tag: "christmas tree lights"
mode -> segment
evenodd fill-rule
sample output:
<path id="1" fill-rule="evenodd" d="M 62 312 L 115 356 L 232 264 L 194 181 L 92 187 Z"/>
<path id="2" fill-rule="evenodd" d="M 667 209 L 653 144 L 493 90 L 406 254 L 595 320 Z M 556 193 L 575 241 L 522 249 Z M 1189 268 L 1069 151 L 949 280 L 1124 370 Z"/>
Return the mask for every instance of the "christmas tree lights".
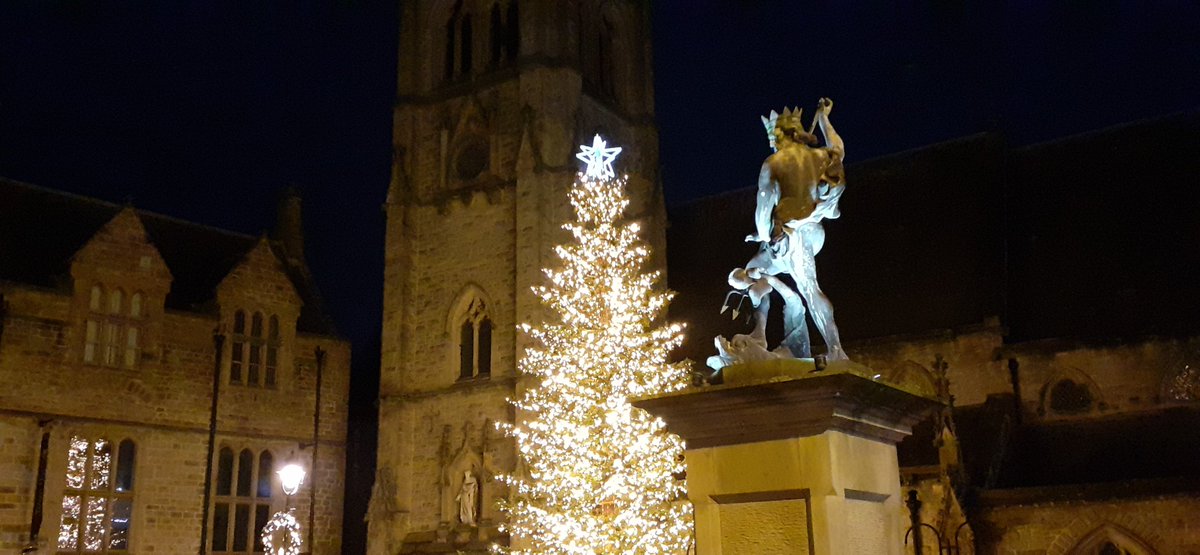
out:
<path id="1" fill-rule="evenodd" d="M 681 364 L 667 364 L 667 353 L 683 339 L 681 325 L 654 326 L 670 300 L 671 292 L 653 289 L 660 273 L 642 271 L 650 251 L 639 239 L 639 225 L 619 222 L 630 200 L 625 196 L 625 178 L 615 178 L 610 165 L 621 149 L 609 148 L 598 135 L 591 147 L 583 146 L 579 157 L 589 165 L 578 177 L 569 196 L 577 220 L 564 226 L 574 241 L 556 248 L 562 267 L 545 271 L 549 284 L 533 290 L 559 318 L 539 327 L 521 326 L 536 346 L 527 349 L 519 367 L 531 384 L 513 403 L 522 415 L 515 424 L 501 426 L 515 441 L 525 473 L 500 477 L 513 488 L 513 497 L 501 506 L 509 518 L 505 528 L 518 540 L 511 553 L 567 555 L 616 554 L 685 554 L 691 542 L 692 516 L 681 481 L 683 440 L 666 432 L 663 421 L 629 405 L 628 398 L 675 391 L 687 385 L 687 373 Z"/>

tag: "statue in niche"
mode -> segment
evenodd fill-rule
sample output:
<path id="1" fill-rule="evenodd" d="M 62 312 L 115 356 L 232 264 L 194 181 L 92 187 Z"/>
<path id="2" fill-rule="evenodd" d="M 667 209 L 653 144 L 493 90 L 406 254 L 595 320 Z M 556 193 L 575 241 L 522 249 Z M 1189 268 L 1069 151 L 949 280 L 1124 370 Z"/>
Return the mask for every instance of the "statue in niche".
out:
<path id="1" fill-rule="evenodd" d="M 834 103 L 827 98 L 821 98 L 812 123 L 807 130 L 802 126 L 800 109 L 788 110 L 762 118 L 774 153 L 765 160 L 760 171 L 755 217 L 755 232 L 745 239 L 759 244 L 759 250 L 744 268 L 735 268 L 727 279 L 732 289 L 721 312 L 731 309 L 736 319 L 743 303 L 748 299 L 754 310 L 755 327 L 749 335 L 736 335 L 731 341 L 719 336 L 714 340 L 719 354 L 708 358 L 708 365 L 716 371 L 732 363 L 775 358 L 808 358 L 812 356 L 806 316 L 811 317 L 827 346 L 826 360 L 846 360 L 833 314 L 832 304 L 819 287 L 814 258 L 824 245 L 823 219 L 839 218 L 838 202 L 845 185 L 843 164 L 844 144 L 828 119 Z M 766 329 L 771 295 L 774 291 L 784 300 L 784 339 L 775 350 L 767 350 Z M 826 144 L 821 147 L 814 131 L 818 126 Z M 792 277 L 794 288 L 781 279 L 785 274 Z"/>
<path id="2" fill-rule="evenodd" d="M 479 487 L 478 481 L 471 472 L 468 470 L 464 472 L 463 482 L 456 500 L 459 504 L 459 519 L 462 524 L 469 526 L 476 526 L 477 508 L 477 503 Z"/>

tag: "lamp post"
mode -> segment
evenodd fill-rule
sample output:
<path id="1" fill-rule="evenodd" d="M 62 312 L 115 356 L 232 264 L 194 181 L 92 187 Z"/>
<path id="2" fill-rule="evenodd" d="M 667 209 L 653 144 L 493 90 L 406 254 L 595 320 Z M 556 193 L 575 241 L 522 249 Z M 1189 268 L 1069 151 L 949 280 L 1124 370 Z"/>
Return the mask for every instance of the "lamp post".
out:
<path id="1" fill-rule="evenodd" d="M 277 471 L 283 491 L 286 497 L 285 510 L 276 512 L 263 528 L 261 533 L 265 550 L 268 555 L 299 555 L 302 540 L 299 521 L 295 518 L 292 502 L 292 496 L 296 494 L 303 483 L 306 473 L 303 467 L 295 463 L 289 463 Z"/>

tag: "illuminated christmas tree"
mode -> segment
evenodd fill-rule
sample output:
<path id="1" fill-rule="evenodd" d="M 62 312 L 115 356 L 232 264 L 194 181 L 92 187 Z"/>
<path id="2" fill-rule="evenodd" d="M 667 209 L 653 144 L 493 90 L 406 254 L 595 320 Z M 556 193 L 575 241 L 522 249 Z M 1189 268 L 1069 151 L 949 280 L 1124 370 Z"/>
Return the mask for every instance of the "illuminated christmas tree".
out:
<path id="1" fill-rule="evenodd" d="M 530 387 L 514 403 L 523 417 L 505 430 L 515 439 L 525 475 L 503 477 L 515 490 L 512 499 L 502 507 L 509 517 L 506 530 L 529 545 L 511 552 L 526 554 L 684 554 L 691 543 L 692 517 L 683 486 L 674 476 L 682 471 L 683 440 L 666 432 L 662 421 L 629 404 L 629 398 L 678 390 L 687 384 L 687 372 L 681 364 L 667 364 L 667 353 L 682 340 L 680 325 L 654 327 L 672 294 L 653 287 L 660 273 L 642 271 L 650 251 L 639 239 L 639 225 L 619 222 L 629 201 L 625 194 L 625 178 L 616 178 L 611 165 L 621 148 L 608 148 L 598 135 L 591 146 L 583 146 L 579 158 L 587 162 L 587 170 L 579 175 L 569 195 L 577 220 L 564 226 L 575 240 L 555 249 L 562 262 L 560 269 L 545 271 L 549 284 L 534 290 L 558 319 L 539 327 L 521 326 L 537 345 L 528 349 L 520 363 L 521 372 L 530 380 Z"/>

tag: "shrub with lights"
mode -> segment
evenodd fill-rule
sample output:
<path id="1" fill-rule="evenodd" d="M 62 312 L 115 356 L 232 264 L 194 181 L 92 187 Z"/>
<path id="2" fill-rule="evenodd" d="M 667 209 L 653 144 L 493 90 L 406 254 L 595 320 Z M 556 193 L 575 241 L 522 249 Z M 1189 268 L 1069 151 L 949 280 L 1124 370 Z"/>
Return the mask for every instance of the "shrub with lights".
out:
<path id="1" fill-rule="evenodd" d="M 300 522 L 295 518 L 293 509 L 276 512 L 264 526 L 261 532 L 262 541 L 266 555 L 299 555 L 302 542 Z"/>

